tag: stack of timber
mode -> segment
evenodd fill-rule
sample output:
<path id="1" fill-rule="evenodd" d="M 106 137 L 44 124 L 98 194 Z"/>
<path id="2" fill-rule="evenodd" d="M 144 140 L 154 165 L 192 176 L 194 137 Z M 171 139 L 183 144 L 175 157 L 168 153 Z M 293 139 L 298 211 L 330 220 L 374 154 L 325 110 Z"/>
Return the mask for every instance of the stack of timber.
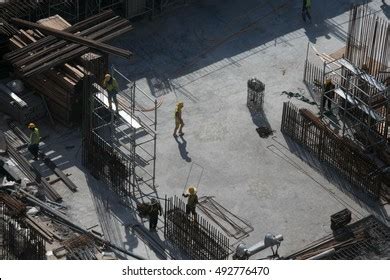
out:
<path id="1" fill-rule="evenodd" d="M 95 75 L 98 80 L 102 80 L 104 74 L 107 70 L 108 60 L 108 55 L 90 51 L 90 47 L 63 40 L 51 35 L 46 36 L 37 29 L 21 30 L 19 35 L 14 35 L 10 40 L 10 44 L 13 51 L 3 56 L 13 67 L 17 76 L 24 80 L 28 85 L 44 96 L 52 116 L 64 125 L 71 126 L 80 121 L 81 113 L 81 104 L 84 76 L 91 74 Z M 73 34 L 100 42 L 108 41 L 133 29 L 128 21 L 117 16 L 111 11 L 105 11 L 77 23 L 72 26 L 58 15 L 38 21 L 39 25 Z M 100 67 L 86 67 L 92 62 Z M 85 69 L 95 70 L 91 73 Z"/>

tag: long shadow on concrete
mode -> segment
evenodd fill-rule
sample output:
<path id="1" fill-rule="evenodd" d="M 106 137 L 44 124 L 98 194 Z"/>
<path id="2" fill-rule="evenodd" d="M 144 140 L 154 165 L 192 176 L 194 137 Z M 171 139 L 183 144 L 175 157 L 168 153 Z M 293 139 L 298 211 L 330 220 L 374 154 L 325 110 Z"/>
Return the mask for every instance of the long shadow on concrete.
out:
<path id="1" fill-rule="evenodd" d="M 188 156 L 189 152 L 187 150 L 187 142 L 183 136 L 178 136 L 180 137 L 174 137 L 175 141 L 177 142 L 179 151 L 182 158 L 184 160 L 187 162 L 191 162 L 192 161 L 191 157 Z"/>
<path id="2" fill-rule="evenodd" d="M 319 161 L 316 156 L 284 134 L 283 136 L 288 146 L 287 149 L 315 170 L 341 191 L 354 201 L 361 207 L 373 213 L 385 223 L 388 224 L 390 218 L 387 212 L 381 203 L 370 194 L 361 190 L 354 186 L 345 179 L 342 175 L 338 173 L 338 170 L 328 164 L 324 162 Z"/>
<path id="3" fill-rule="evenodd" d="M 270 129 L 271 130 L 272 130 L 271 126 L 268 120 L 264 111 L 262 110 L 257 112 L 253 111 L 250 111 L 251 117 L 254 124 L 258 127 L 265 127 Z"/>

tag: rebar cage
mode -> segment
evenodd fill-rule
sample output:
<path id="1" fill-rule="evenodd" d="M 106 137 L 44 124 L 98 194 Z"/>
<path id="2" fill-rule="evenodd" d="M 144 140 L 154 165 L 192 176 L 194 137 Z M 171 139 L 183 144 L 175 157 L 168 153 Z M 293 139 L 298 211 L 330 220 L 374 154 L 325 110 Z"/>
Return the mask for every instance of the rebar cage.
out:
<path id="1" fill-rule="evenodd" d="M 176 197 L 166 200 L 165 207 L 164 237 L 174 243 L 190 257 L 193 259 L 206 260 L 220 260 L 227 259 L 230 253 L 229 244 L 229 239 L 197 214 L 196 218 L 192 219 L 185 213 L 185 203 Z"/>
<path id="2" fill-rule="evenodd" d="M 329 164 L 336 169 L 354 185 L 378 198 L 381 194 L 382 182 L 384 179 L 377 171 L 378 169 L 375 163 L 367 156 L 361 153 L 360 151 L 352 142 L 340 137 L 333 132 L 312 113 L 306 109 L 299 109 L 287 101 L 283 106 L 283 110 L 281 127 L 281 131 L 308 149 L 318 157 L 318 159 Z"/>
<path id="3" fill-rule="evenodd" d="M 7 207 L 6 204 L 0 201 L 0 260 L 39 260 L 46 259 L 46 255 L 45 242 L 41 236 L 32 228 L 23 222 L 23 220 L 13 217 L 12 210 Z"/>

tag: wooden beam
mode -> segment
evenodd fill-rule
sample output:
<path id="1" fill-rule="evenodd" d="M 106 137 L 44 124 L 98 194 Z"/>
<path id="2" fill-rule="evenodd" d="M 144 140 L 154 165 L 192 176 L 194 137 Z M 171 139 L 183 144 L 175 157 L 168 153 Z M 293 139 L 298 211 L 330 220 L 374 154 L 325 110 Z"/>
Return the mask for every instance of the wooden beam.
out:
<path id="1" fill-rule="evenodd" d="M 132 52 L 119 48 L 100 42 L 72 34 L 68 32 L 58 30 L 44 26 L 24 20 L 16 18 L 11 18 L 11 22 L 19 26 L 33 29 L 37 29 L 44 33 L 69 41 L 89 47 L 107 53 L 120 56 L 129 59 L 133 56 Z"/>
<path id="2" fill-rule="evenodd" d="M 24 77 L 29 77 L 36 74 L 41 73 L 55 66 L 69 61 L 76 58 L 81 55 L 88 51 L 88 47 L 84 46 L 81 46 L 77 48 L 64 54 L 59 56 L 47 63 L 39 65 L 39 66 L 34 65 L 33 69 L 27 72 L 19 73 Z M 133 29 L 129 26 L 114 32 L 111 32 L 110 34 L 98 39 L 100 41 L 107 41 L 112 39 Z"/>
<path id="3" fill-rule="evenodd" d="M 36 42 L 25 47 L 11 52 L 4 55 L 5 60 L 13 60 L 22 55 L 31 51 L 35 50 L 40 47 L 46 47 L 50 44 L 57 42 L 56 36 L 48 36 Z M 75 33 L 73 32 L 81 31 L 100 22 L 110 18 L 114 16 L 114 13 L 110 10 L 103 12 L 73 25 L 64 31 Z"/>

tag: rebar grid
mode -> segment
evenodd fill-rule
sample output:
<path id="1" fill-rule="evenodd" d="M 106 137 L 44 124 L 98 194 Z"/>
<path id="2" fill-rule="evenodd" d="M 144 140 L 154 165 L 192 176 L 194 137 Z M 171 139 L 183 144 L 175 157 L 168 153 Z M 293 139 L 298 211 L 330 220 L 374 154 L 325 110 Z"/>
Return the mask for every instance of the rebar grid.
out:
<path id="1" fill-rule="evenodd" d="M 354 185 L 378 198 L 381 193 L 381 181 L 383 178 L 376 173 L 377 168 L 376 164 L 368 157 L 362 154 L 358 148 L 353 143 L 347 139 L 340 137 L 334 133 L 317 117 L 305 108 L 300 110 L 291 103 L 286 102 L 283 107 L 283 111 L 281 127 L 282 132 L 307 148 L 317 156 L 319 160 L 327 163 L 338 170 L 338 172 Z"/>
<path id="2" fill-rule="evenodd" d="M 229 239 L 212 226 L 198 214 L 194 219 L 190 218 L 185 212 L 185 203 L 176 197 L 166 200 L 165 209 L 165 213 L 164 234 L 165 238 L 171 241 L 175 244 L 189 256 L 193 259 L 206 260 L 218 260 L 227 259 L 230 253 L 229 244 Z"/>

